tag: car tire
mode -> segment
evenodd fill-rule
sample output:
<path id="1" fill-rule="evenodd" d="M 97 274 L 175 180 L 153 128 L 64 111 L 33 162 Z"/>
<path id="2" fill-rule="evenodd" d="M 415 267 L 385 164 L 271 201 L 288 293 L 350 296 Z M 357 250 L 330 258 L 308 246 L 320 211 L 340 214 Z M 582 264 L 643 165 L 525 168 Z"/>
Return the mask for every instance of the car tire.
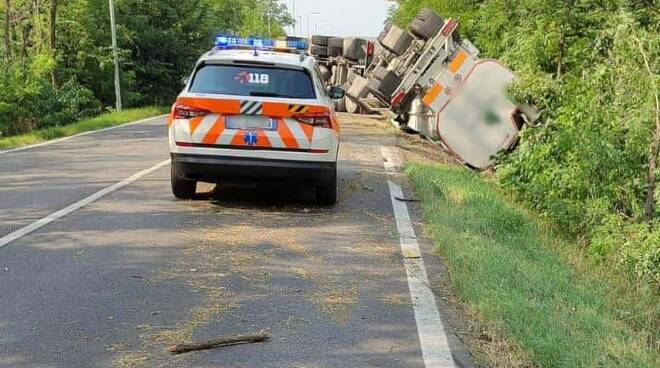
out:
<path id="1" fill-rule="evenodd" d="M 179 199 L 194 199 L 196 192 L 197 182 L 183 178 L 180 174 L 176 167 L 176 163 L 171 163 L 171 188 L 174 196 Z"/>
<path id="2" fill-rule="evenodd" d="M 326 46 L 312 45 L 310 48 L 310 54 L 317 56 L 323 57 L 327 57 L 328 55 L 328 49 Z"/>
<path id="3" fill-rule="evenodd" d="M 337 190 L 337 174 L 335 169 L 334 173 L 331 179 L 327 182 L 317 186 L 316 189 L 316 201 L 319 205 L 326 206 L 333 206 L 337 204 L 337 197 L 338 199 Z"/>
<path id="4" fill-rule="evenodd" d="M 323 46 L 328 46 L 328 42 L 330 37 L 326 36 L 319 35 L 315 35 L 311 37 L 311 41 L 312 45 Z"/>
<path id="5" fill-rule="evenodd" d="M 423 8 L 412 22 L 410 28 L 411 33 L 412 33 L 419 38 L 426 40 L 435 37 L 442 28 L 444 24 L 444 20 L 437 14 L 429 8 Z"/>
<path id="6" fill-rule="evenodd" d="M 343 55 L 344 51 L 344 39 L 339 37 L 331 37 L 328 41 L 328 55 L 331 57 L 339 57 Z"/>
<path id="7" fill-rule="evenodd" d="M 381 45 L 389 51 L 399 56 L 404 54 L 405 52 L 410 46 L 414 38 L 414 37 L 405 31 L 398 27 L 394 25 L 392 25 L 387 34 L 382 40 Z"/>

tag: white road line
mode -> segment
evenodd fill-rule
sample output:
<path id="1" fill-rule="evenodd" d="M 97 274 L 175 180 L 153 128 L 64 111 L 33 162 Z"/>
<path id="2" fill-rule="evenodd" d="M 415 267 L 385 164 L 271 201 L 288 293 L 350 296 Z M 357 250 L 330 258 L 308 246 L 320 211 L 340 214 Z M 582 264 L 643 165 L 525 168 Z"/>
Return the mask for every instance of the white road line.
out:
<path id="1" fill-rule="evenodd" d="M 392 181 L 388 180 L 390 194 L 399 233 L 401 249 L 404 256 L 404 264 L 406 269 L 407 279 L 413 305 L 420 343 L 426 368 L 456 368 L 449 345 L 447 335 L 444 328 L 433 292 L 430 288 L 430 284 L 424 263 L 406 204 L 396 198 L 403 198 L 403 193 L 401 187 Z M 386 147 L 381 148 L 385 168 L 388 174 L 394 174 L 396 169 L 394 157 Z"/>
<path id="2" fill-rule="evenodd" d="M 28 225 L 5 236 L 0 239 L 0 248 L 1 248 L 49 224 L 54 221 L 64 217 L 79 209 L 88 205 L 117 190 L 122 188 L 159 169 L 169 164 L 169 159 L 138 173 L 113 185 L 103 189 L 65 208 L 51 214 Z"/>
<path id="3" fill-rule="evenodd" d="M 74 135 L 56 139 L 36 144 L 0 151 L 0 155 L 41 147 L 58 143 L 69 140 L 75 138 L 97 133 L 108 131 L 120 128 L 144 123 L 153 120 L 161 118 L 168 116 L 167 114 L 149 118 L 148 118 L 125 124 L 110 127 L 101 129 L 95 130 L 79 133 Z"/>

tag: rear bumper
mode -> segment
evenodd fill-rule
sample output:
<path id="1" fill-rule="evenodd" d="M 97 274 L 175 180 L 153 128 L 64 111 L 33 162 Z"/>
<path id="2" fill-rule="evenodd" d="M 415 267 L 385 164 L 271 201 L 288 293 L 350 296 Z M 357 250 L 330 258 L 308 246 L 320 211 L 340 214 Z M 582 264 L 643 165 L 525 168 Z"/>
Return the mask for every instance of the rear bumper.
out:
<path id="1" fill-rule="evenodd" d="M 272 183 L 283 182 L 315 184 L 327 182 L 333 178 L 336 172 L 336 162 L 314 162 L 279 160 L 269 159 L 180 154 L 172 153 L 172 160 L 179 175 L 187 179 L 191 180 L 215 183 L 222 182 L 257 183 L 267 182 Z"/>

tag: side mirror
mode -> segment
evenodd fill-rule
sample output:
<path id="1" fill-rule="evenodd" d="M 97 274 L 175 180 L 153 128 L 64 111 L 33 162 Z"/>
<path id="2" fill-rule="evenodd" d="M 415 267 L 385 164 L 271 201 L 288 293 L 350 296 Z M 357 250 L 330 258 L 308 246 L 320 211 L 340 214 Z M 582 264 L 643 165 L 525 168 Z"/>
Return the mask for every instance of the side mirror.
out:
<path id="1" fill-rule="evenodd" d="M 328 88 L 328 96 L 332 99 L 336 99 L 336 100 L 344 98 L 345 94 L 345 91 L 340 87 L 336 86 L 332 86 Z"/>
<path id="2" fill-rule="evenodd" d="M 181 83 L 184 85 L 182 86 L 187 86 L 189 81 L 189 77 L 186 77 L 182 78 Z"/>

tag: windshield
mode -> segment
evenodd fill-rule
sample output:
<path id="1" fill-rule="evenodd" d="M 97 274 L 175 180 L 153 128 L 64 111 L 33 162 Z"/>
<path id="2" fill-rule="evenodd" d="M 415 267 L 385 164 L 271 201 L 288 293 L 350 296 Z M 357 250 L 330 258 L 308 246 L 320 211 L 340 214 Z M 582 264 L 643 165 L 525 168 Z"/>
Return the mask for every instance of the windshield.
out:
<path id="1" fill-rule="evenodd" d="M 240 66 L 207 64 L 202 66 L 197 70 L 190 88 L 190 93 L 223 94 L 227 95 L 273 97 L 303 99 L 315 99 L 316 96 L 311 78 L 307 73 L 301 70 L 254 66 Z"/>

